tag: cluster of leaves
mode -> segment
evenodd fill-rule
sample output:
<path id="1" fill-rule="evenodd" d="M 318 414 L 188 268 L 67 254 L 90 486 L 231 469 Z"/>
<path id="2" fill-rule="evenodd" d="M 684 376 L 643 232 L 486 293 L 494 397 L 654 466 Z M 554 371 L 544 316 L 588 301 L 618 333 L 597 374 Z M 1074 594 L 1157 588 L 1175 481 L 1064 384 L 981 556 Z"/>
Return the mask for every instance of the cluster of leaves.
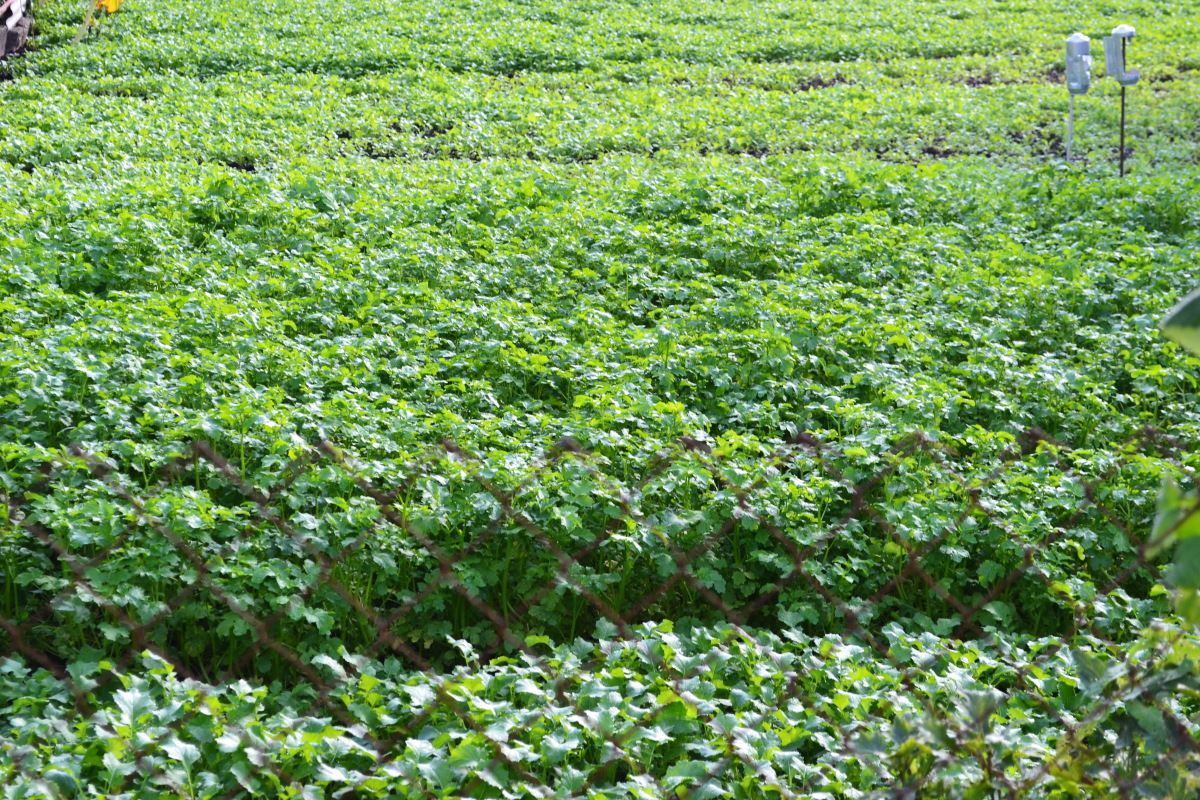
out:
<path id="1" fill-rule="evenodd" d="M 364 167 L 360 180 L 216 175 L 194 168 L 169 180 L 135 170 L 96 182 L 48 176 L 20 184 L 5 200 L 29 225 L 6 231 L 2 430 L 14 453 L 80 441 L 91 449 L 160 455 L 200 435 L 253 456 L 294 432 L 310 438 L 319 423 L 360 454 L 409 452 L 444 435 L 466 444 L 525 450 L 569 433 L 585 445 L 633 455 L 638 463 L 680 433 L 737 434 L 767 441 L 804 429 L 869 445 L 916 429 L 969 436 L 1038 425 L 1078 446 L 1118 441 L 1146 422 L 1192 426 L 1193 362 L 1157 336 L 1152 324 L 1190 268 L 1193 184 L 1164 176 L 1108 185 L 1110 203 L 1094 203 L 1096 187 L 1078 175 L 1046 168 L 1013 176 L 988 167 L 908 168 L 871 163 L 715 163 L 671 169 L 625 160 L 574 175 L 493 165 L 397 173 Z"/>
<path id="2" fill-rule="evenodd" d="M 1089 634 L 1128 643 L 1168 606 L 1158 571 L 1142 562 L 1161 475 L 1188 478 L 1192 458 L 1130 436 L 1150 425 L 1188 446 L 1200 437 L 1196 360 L 1159 337 L 1154 323 L 1194 278 L 1200 191 L 1198 2 L 1137 2 L 1122 21 L 1091 0 L 1056 10 L 1018 2 L 615 0 L 421 0 L 365 4 L 129 2 L 76 47 L 77 4 L 41 3 L 34 53 L 3 65 L 0 234 L 0 614 L 23 628 L 21 644 L 98 683 L 83 716 L 64 682 L 7 660 L 0 708 L 13 775 L 45 793 L 225 794 L 267 756 L 303 782 L 367 793 L 490 793 L 494 742 L 452 711 L 543 725 L 538 738 L 514 736 L 513 761 L 550 784 L 660 797 L 647 775 L 681 795 L 771 796 L 770 781 L 848 797 L 962 760 L 963 784 L 987 792 L 974 757 L 991 753 L 1016 775 L 1036 761 L 1064 794 L 1118 792 L 1174 744 L 1175 731 L 1103 661 L 1037 658 Z M 632 648 L 582 643 L 553 650 L 561 669 L 505 660 L 438 677 L 358 658 L 381 633 L 369 616 L 388 618 L 387 633 L 440 667 L 506 651 L 495 624 L 449 585 L 422 538 L 456 557 L 451 577 L 512 624 L 509 634 L 571 642 L 604 615 L 579 590 L 632 617 L 705 626 L 766 596 L 749 629 L 798 636 L 842 636 L 848 617 L 791 570 L 799 566 L 851 606 L 856 625 L 924 633 L 907 645 L 948 654 L 903 686 L 877 651 L 833 659 L 848 643 L 782 645 L 765 632 L 743 647 L 723 632 Z M 1117 109 L 1107 80 L 1080 103 L 1074 167 L 1059 163 L 1067 98 L 1060 69 L 1062 36 L 1078 28 L 1097 38 L 1119 20 L 1139 27 L 1131 56 L 1146 78 L 1130 95 L 1131 176 L 1118 182 L 1110 165 Z M 251 488 L 273 490 L 291 458 L 319 437 L 344 445 L 371 483 L 400 492 L 394 520 L 338 465 L 311 464 L 263 509 L 217 471 L 173 462 L 199 439 L 226 456 Z M 669 704 L 665 649 L 728 656 L 701 695 Z M 350 664 L 341 715 L 321 719 L 296 668 L 262 637 L 336 678 Z M 366 736 L 393 737 L 440 685 L 453 696 L 377 775 Z M 597 724 L 630 728 L 641 696 L 677 707 L 624 757 L 607 749 Z M 1014 710 L 1013 678 L 963 634 L 1027 654 L 1016 672 L 1040 701 Z M 1194 659 L 1182 644 L 1155 692 L 1182 717 Z M 803 687 L 820 705 L 775 708 L 782 665 L 806 660 Z M 920 696 L 981 727 L 965 739 L 918 721 Z M 197 679 L 183 682 L 160 663 L 125 671 L 121 657 L 149 643 Z M 682 568 L 676 557 L 721 532 L 670 591 L 638 604 Z M 797 447 L 785 464 L 772 457 L 803 433 L 835 446 L 821 460 Z M 1077 731 L 1095 760 L 1057 761 L 1065 731 Z M 1015 437 L 1032 426 L 1075 448 L 1026 448 Z M 562 680 L 568 710 L 539 722 L 550 684 Z M 103 481 L 65 450 L 74 444 L 108 459 Z M 478 454 L 478 463 L 428 454 L 445 437 Z M 593 455 L 542 459 L 565 436 Z M 731 766 L 715 782 L 684 785 L 727 756 Z M 1190 599 L 1200 582 L 1177 566 L 1169 575 Z M 716 734 L 697 722 L 701 704 L 725 720 Z M 968 672 L 978 706 L 953 707 Z M 746 724 L 767 709 L 780 714 L 778 729 Z M 937 448 L 896 450 L 916 430 Z M 582 553 L 566 576 L 553 550 Z M 860 497 L 848 489 L 889 470 Z"/>
<path id="3" fill-rule="evenodd" d="M 79 662 L 72 671 L 73 687 L 11 659 L 0 664 L 1 781 L 14 799 L 41 791 L 110 796 L 215 798 L 240 791 L 286 797 L 302 784 L 312 796 L 399 797 L 775 798 L 796 796 L 851 797 L 876 788 L 910 786 L 924 796 L 982 797 L 1017 786 L 1038 798 L 1107 797 L 1095 782 L 1140 780 L 1140 788 L 1182 798 L 1200 786 L 1200 765 L 1177 721 L 1188 712 L 1179 689 L 1196 688 L 1200 641 L 1166 627 L 1128 651 L 1081 638 L 1072 652 L 1053 639 L 964 643 L 885 628 L 880 652 L 833 637 L 752 635 L 726 627 L 675 631 L 670 624 L 648 625 L 622 641 L 599 629 L 594 640 L 546 649 L 536 640 L 524 654 L 439 675 L 406 672 L 399 662 L 318 656 L 324 691 L 273 692 L 241 682 L 214 686 L 178 676 L 169 663 L 146 652 L 130 670 L 102 661 Z M 1170 640 L 1177 657 L 1169 664 L 1156 658 L 1156 640 Z M 1165 773 L 1145 780 L 1142 773 L 1167 756 L 1173 761 Z M 93 713 L 75 723 L 77 702 L 88 704 Z M 939 762 L 953 768 L 930 774 Z"/>
<path id="4" fill-rule="evenodd" d="M 92 555 L 135 517 L 95 486 L 25 497 L 62 446 L 74 442 L 108 457 L 147 494 L 168 458 L 199 437 L 213 442 L 253 484 L 270 488 L 296 442 L 328 435 L 402 486 L 402 470 L 445 436 L 485 455 L 494 481 L 514 489 L 534 477 L 521 506 L 572 553 L 606 528 L 614 505 L 578 471 L 541 477 L 533 455 L 567 434 L 598 456 L 604 475 L 633 488 L 657 456 L 687 434 L 727 459 L 731 485 L 748 486 L 783 441 L 805 430 L 839 446 L 847 479 L 859 483 L 885 467 L 887 448 L 913 430 L 932 433 L 954 451 L 949 468 L 934 460 L 910 462 L 871 499 L 910 544 L 929 541 L 966 507 L 962 483 L 989 474 L 1017 431 L 1035 425 L 1082 449 L 1073 458 L 1084 476 L 1103 475 L 1121 442 L 1147 423 L 1196 439 L 1195 361 L 1159 337 L 1153 326 L 1182 281 L 1190 280 L 1196 185 L 1173 172 L 1108 183 L 1047 165 L 1016 173 L 980 163 L 913 167 L 832 156 L 804 161 L 715 159 L 667 167 L 628 157 L 578 168 L 532 169 L 500 162 L 397 171 L 371 162 L 319 179 L 291 171 L 270 175 L 217 174 L 212 167 L 131 168 L 121 176 L 37 173 L 6 199 L 29 215 L 26 226 L 6 232 L 4 350 L 0 352 L 0 435 L 5 491 L 73 551 Z M 935 579 L 970 603 L 1022 563 L 1022 548 L 1055 536 L 1057 545 L 1042 555 L 1057 582 L 1081 598 L 1123 573 L 1137 544 L 1107 520 L 1074 520 L 1088 500 L 1051 456 L 991 485 L 995 520 L 976 518 L 925 565 Z M 691 544 L 728 520 L 734 507 L 707 470 L 670 472 L 647 490 L 651 529 L 596 553 L 585 578 L 623 610 L 664 579 L 662 534 Z M 849 508 L 845 486 L 805 466 L 772 479 L 753 503 L 801 546 L 811 544 Z M 462 578 L 505 613 L 558 569 L 522 529 L 508 524 L 464 567 Z M 745 520 L 698 566 L 705 582 L 739 607 L 792 567 L 772 536 Z M 404 534 L 384 531 L 346 567 L 367 604 L 385 611 L 421 590 L 437 565 Z M 264 617 L 317 579 L 293 545 L 265 534 L 241 550 L 228 575 Z M 905 547 L 867 524 L 839 534 L 820 573 L 843 598 L 867 597 L 904 564 Z M 164 602 L 192 577 L 145 528 L 97 579 L 124 593 L 122 609 Z M 247 528 L 246 497 L 193 481 L 159 497 L 156 513 L 185 525 L 214 553 Z M 421 485 L 411 507 L 449 552 L 466 545 L 497 517 L 470 477 L 445 486 Z M 70 579 L 27 531 L 13 528 L 4 538 L 8 617 L 22 620 Z M 337 509 L 344 487 L 316 472 L 295 488 L 285 521 L 317 528 L 335 554 L 360 533 L 370 509 Z M 1071 626 L 1061 599 L 1032 574 L 997 598 L 1001 625 L 1041 633 Z M 495 629 L 448 591 L 432 596 L 402 635 L 436 647 L 450 634 L 482 643 Z M 203 621 L 228 609 L 201 596 L 164 642 L 186 642 L 217 664 L 247 632 L 238 621 L 211 628 Z M 1134 465 L 1099 498 L 1133 532 L 1148 530 L 1159 467 Z M 531 615 L 567 638 L 593 609 L 565 591 Z M 889 596 L 881 618 L 951 617 L 942 598 L 917 587 L 918 596 Z M 797 582 L 783 609 L 826 631 L 842 620 Z M 324 637 L 351 610 L 330 594 L 291 644 Z M 124 645 L 82 616 L 79 626 L 47 625 L 47 636 Z M 695 600 L 682 589 L 656 610 L 666 616 L 691 615 Z M 1155 580 L 1139 572 L 1130 591 L 1142 601 Z M 629 565 L 616 583 L 604 566 Z M 66 659 L 72 648 L 39 640 Z"/>
<path id="5" fill-rule="evenodd" d="M 0 142 L 0 160 L 28 169 L 101 160 L 201 161 L 259 170 L 304 157 L 399 160 L 509 158 L 568 163 L 616 154 L 763 154 L 865 151 L 905 162 L 971 155 L 1003 156 L 1018 161 L 1064 155 L 1061 37 L 1079 28 L 1097 38 L 1115 23 L 1103 3 L 1081 3 L 1053 11 L 1014 3 L 960 3 L 956 9 L 910 0 L 877 0 L 867 9 L 818 3 L 684 2 L 523 2 L 393 3 L 308 14 L 291 0 L 224 8 L 218 13 L 179 2 L 135 4 L 103 23 L 102 33 L 82 47 L 52 47 L 74 33 L 79 9 L 56 1 L 39 15 L 43 53 L 11 67 L 22 80 L 0 90 L 6 102 L 6 136 Z M 1146 77 L 1129 124 L 1137 165 L 1195 158 L 1196 69 L 1200 68 L 1195 1 L 1142 4 L 1135 58 Z M 1081 107 L 1075 150 L 1104 160 L 1112 149 L 1117 112 L 1112 81 L 1100 81 Z"/>
<path id="6" fill-rule="evenodd" d="M 838 632 L 895 621 L 942 635 L 977 635 L 986 630 L 1069 635 L 1084 621 L 1121 640 L 1168 610 L 1152 569 L 1143 568 L 1139 551 L 1154 514 L 1153 488 L 1171 469 L 1145 440 L 1117 453 L 1074 451 L 1044 444 L 1021 458 L 1012 442 L 1002 458 L 969 460 L 937 442 L 921 441 L 889 454 L 794 445 L 771 454 L 724 439 L 710 452 L 679 448 L 625 480 L 601 457 L 564 451 L 527 462 L 503 453 L 483 461 L 454 448 L 417 463 L 353 465 L 295 445 L 270 460 L 279 471 L 256 490 L 199 457 L 176 463 L 172 482 L 147 488 L 143 474 L 97 473 L 97 461 L 61 465 L 16 512 L 22 523 L 3 542 L 3 567 L 13 578 L 1 603 L 6 617 L 29 625 L 26 642 L 65 661 L 87 646 L 120 655 L 141 639 L 182 659 L 198 674 L 282 678 L 294 672 L 266 642 L 311 656 L 338 647 L 364 653 L 385 630 L 436 663 L 457 658 L 448 640 L 461 639 L 494 654 L 529 634 L 568 642 L 602 618 L 691 620 L 708 625 L 744 611 L 748 623 L 770 629 Z M 1103 603 L 1097 595 L 1121 584 Z"/>

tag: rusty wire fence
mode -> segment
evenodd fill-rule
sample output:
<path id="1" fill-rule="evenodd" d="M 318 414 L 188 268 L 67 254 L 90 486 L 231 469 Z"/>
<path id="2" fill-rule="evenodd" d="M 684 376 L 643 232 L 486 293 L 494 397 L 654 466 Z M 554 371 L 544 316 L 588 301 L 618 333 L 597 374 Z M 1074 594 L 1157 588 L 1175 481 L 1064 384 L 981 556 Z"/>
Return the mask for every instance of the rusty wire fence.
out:
<path id="1" fill-rule="evenodd" d="M 42 460 L 23 485 L 5 489 L 0 675 L 0 777 L 5 797 L 866 797 L 1197 797 L 1200 787 L 1197 637 L 1172 617 L 1162 529 L 1153 535 L 1154 489 L 1164 473 L 1191 481 L 1190 448 L 1153 429 L 1105 451 L 1074 450 L 1033 429 L 992 451 L 969 453 L 920 434 L 879 450 L 831 447 L 806 434 L 755 457 L 686 437 L 637 469 L 563 439 L 538 457 L 478 456 L 448 441 L 416 461 L 362 460 L 326 441 L 297 445 L 250 465 L 199 442 L 157 466 L 76 450 Z"/>

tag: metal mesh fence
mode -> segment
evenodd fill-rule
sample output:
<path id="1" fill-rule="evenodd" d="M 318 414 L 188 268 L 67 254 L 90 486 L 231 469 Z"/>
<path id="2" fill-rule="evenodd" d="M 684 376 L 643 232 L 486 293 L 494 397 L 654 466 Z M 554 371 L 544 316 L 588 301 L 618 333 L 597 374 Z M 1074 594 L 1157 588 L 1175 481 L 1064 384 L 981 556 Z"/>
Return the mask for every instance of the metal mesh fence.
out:
<path id="1" fill-rule="evenodd" d="M 249 467 L 199 442 L 159 466 L 77 450 L 42 460 L 35 477 L 6 491 L 0 636 L 0 772 L 7 796 L 660 797 L 1195 797 L 1200 789 L 1198 639 L 1173 618 L 1160 548 L 1170 529 L 1151 536 L 1155 488 L 1164 473 L 1191 480 L 1188 447 L 1151 429 L 1108 451 L 1072 450 L 1033 429 L 990 450 L 916 434 L 889 448 L 831 447 L 805 434 L 766 454 L 686 438 L 638 468 L 564 438 L 539 457 L 479 456 L 447 441 L 416 462 L 358 459 L 330 443 L 296 444 Z"/>

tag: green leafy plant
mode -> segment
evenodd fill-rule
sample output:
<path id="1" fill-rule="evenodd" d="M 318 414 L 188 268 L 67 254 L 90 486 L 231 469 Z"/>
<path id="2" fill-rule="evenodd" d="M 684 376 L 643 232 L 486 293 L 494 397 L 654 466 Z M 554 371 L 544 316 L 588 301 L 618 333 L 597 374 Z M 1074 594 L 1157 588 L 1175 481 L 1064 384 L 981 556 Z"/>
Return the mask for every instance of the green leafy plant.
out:
<path id="1" fill-rule="evenodd" d="M 898 0 L 811 3 L 687 0 L 496 0 L 307 4 L 292 0 L 216 4 L 132 0 L 77 45 L 78 2 L 47 0 L 28 56 L 5 62 L 0 104 L 0 614 L 13 625 L 0 634 L 0 791 L 13 796 L 283 796 L 297 789 L 263 763 L 334 796 L 535 796 L 542 781 L 566 796 L 850 797 L 899 787 L 933 797 L 1011 795 L 1004 780 L 1040 797 L 1119 796 L 1158 759 L 1174 766 L 1153 778 L 1156 796 L 1188 796 L 1195 766 L 1170 760 L 1175 718 L 1194 726 L 1193 637 L 1169 612 L 1197 616 L 1191 482 L 1200 441 L 1199 362 L 1154 332 L 1167 301 L 1194 274 L 1200 189 L 1198 2 L 1137 8 L 1139 86 L 1131 93 L 1129 177 L 1117 182 L 1110 164 L 1118 112 L 1111 81 L 1098 81 L 1079 109 L 1076 164 L 1063 163 L 1062 35 L 1111 29 L 1112 7 L 1089 0 L 1055 9 L 970 0 L 930 8 Z M 593 599 L 630 615 L 637 634 L 624 643 Z M 323 455 L 293 466 L 318 441 L 334 442 L 352 465 Z M 197 442 L 228 460 L 228 472 L 194 457 Z M 675 551 L 696 552 L 686 577 L 653 594 L 680 571 Z M 393 742 L 384 768 L 367 734 Z M 503 733 L 521 770 L 494 755 Z M 396 661 L 375 648 L 382 618 Z M 764 598 L 736 630 L 725 617 Z M 456 559 L 446 576 L 425 542 Z M 630 735 L 616 756 L 603 731 Z M 313 674 L 338 690 L 318 702 Z M 1143 672 L 1115 670 L 1130 652 Z M 579 555 L 566 573 L 554 549 Z M 509 620 L 503 635 L 481 604 Z"/>
<path id="2" fill-rule="evenodd" d="M 1152 544 L 1156 550 L 1174 546 L 1174 560 L 1168 578 L 1177 591 L 1176 608 L 1179 614 L 1193 624 L 1200 624 L 1200 497 L 1194 487 L 1184 490 L 1168 476 L 1164 481 L 1159 497 L 1158 510 L 1152 534 Z M 1175 306 L 1160 324 L 1164 334 L 1192 352 L 1200 354 L 1200 292 L 1192 292 Z"/>

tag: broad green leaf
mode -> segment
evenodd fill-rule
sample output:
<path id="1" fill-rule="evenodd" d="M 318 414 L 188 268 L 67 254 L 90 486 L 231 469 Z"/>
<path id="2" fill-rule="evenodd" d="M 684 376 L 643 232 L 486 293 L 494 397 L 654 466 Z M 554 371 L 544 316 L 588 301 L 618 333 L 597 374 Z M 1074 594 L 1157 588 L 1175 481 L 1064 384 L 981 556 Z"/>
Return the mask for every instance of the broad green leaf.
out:
<path id="1" fill-rule="evenodd" d="M 1200 289 L 1196 289 L 1179 301 L 1168 313 L 1159 325 L 1163 334 L 1195 354 L 1200 355 Z"/>

